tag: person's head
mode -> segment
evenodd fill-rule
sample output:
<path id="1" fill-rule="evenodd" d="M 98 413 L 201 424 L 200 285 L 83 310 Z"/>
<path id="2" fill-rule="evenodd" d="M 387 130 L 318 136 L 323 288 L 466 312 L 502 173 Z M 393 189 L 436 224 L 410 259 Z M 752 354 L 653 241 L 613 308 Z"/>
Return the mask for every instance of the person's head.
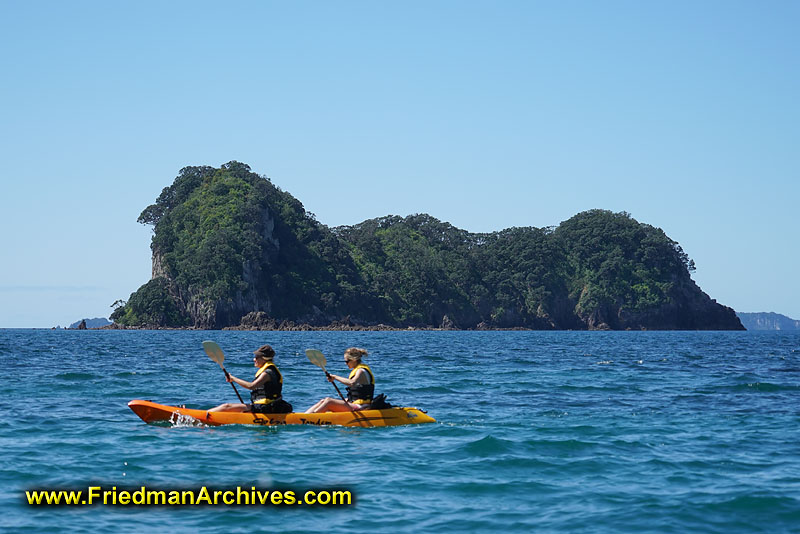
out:
<path id="1" fill-rule="evenodd" d="M 275 353 L 274 349 L 270 345 L 266 344 L 258 348 L 254 353 L 254 361 L 255 365 L 260 367 L 274 359 Z"/>
<path id="2" fill-rule="evenodd" d="M 353 347 L 349 347 L 344 353 L 344 359 L 349 368 L 352 368 L 356 366 L 361 363 L 362 358 L 367 356 L 369 354 L 365 349 Z"/>

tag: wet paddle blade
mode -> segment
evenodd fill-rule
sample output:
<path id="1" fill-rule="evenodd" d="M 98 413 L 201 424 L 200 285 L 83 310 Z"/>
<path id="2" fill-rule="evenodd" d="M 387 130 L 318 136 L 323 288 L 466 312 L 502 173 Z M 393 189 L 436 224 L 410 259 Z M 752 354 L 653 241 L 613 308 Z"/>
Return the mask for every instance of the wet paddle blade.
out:
<path id="1" fill-rule="evenodd" d="M 213 361 L 217 363 L 222 366 L 225 358 L 224 354 L 220 346 L 216 342 L 212 341 L 203 341 L 202 344 L 205 351 L 209 358 Z"/>
<path id="2" fill-rule="evenodd" d="M 310 362 L 325 370 L 326 363 L 326 359 L 322 352 L 316 349 L 306 349 L 305 352 Z"/>

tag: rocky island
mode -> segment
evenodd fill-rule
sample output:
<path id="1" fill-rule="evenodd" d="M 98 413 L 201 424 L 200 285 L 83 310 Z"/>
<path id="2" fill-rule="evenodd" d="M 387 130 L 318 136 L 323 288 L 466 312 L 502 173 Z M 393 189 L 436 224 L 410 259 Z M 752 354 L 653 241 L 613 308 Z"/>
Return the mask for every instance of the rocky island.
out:
<path id="1" fill-rule="evenodd" d="M 161 327 L 269 329 L 307 327 L 355 328 L 538 329 L 692 329 L 743 330 L 735 312 L 711 299 L 690 278 L 695 265 L 679 245 L 658 228 L 637 222 L 629 214 L 598 210 L 582 212 L 552 228 L 512 228 L 491 233 L 471 233 L 424 214 L 371 219 L 352 226 L 329 228 L 305 210 L 300 201 L 242 163 L 233 161 L 219 167 L 184 167 L 171 185 L 140 216 L 138 222 L 153 226 L 151 279 L 117 307 L 110 318 L 121 327 Z"/>

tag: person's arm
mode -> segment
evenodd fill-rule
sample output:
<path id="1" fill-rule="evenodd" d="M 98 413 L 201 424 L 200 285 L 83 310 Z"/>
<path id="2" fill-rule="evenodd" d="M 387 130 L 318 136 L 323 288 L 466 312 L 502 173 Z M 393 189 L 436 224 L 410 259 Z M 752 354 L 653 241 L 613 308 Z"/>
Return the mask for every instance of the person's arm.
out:
<path id="1" fill-rule="evenodd" d="M 229 375 L 229 382 L 234 382 L 247 389 L 252 389 L 267 381 L 271 380 L 271 374 L 269 371 L 265 371 L 258 376 L 254 381 L 250 382 L 244 380 L 236 377 L 232 375 Z"/>
<path id="2" fill-rule="evenodd" d="M 333 382 L 333 380 L 338 381 L 347 386 L 351 386 L 358 383 L 366 383 L 360 379 L 365 375 L 364 369 L 359 369 L 356 374 L 352 379 L 346 378 L 337 375 L 329 374 L 329 381 Z"/>

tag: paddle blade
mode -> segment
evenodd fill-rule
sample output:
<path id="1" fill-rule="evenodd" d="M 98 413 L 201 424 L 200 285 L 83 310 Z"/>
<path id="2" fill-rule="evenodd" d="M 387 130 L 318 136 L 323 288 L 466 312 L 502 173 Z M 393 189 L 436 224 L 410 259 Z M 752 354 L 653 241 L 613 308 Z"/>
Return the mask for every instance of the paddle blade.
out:
<path id="1" fill-rule="evenodd" d="M 326 359 L 322 352 L 316 349 L 306 349 L 305 352 L 310 362 L 324 369 L 326 365 Z"/>
<path id="2" fill-rule="evenodd" d="M 202 344 L 205 351 L 209 358 L 213 361 L 217 363 L 222 367 L 225 357 L 223 351 L 217 343 L 213 341 L 203 341 Z"/>

